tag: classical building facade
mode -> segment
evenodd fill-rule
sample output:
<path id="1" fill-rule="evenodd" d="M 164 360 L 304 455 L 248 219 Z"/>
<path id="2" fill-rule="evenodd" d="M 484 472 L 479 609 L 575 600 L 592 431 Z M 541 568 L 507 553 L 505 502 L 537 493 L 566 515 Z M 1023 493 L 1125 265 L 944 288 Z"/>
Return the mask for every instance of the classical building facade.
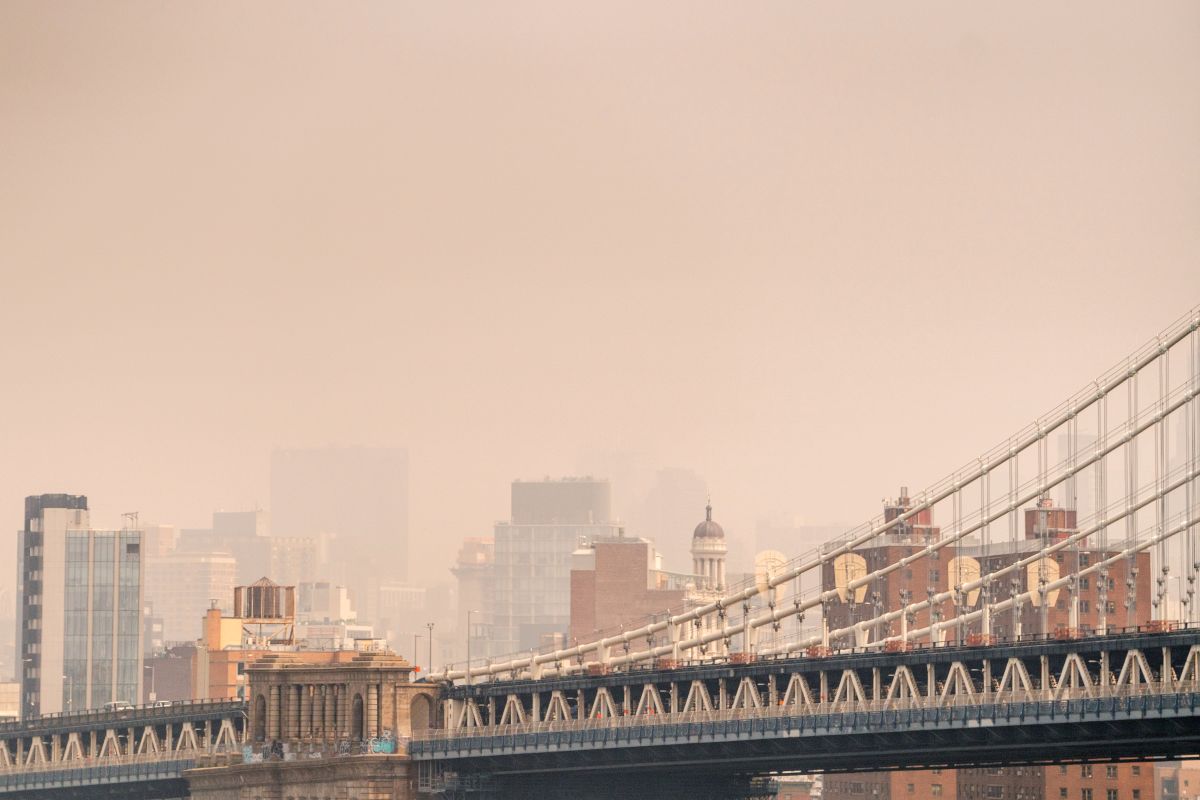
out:
<path id="1" fill-rule="evenodd" d="M 416 797 L 416 773 L 407 757 L 407 743 L 413 732 L 436 723 L 438 711 L 437 694 L 434 685 L 411 682 L 413 664 L 391 653 L 361 653 L 346 663 L 322 665 L 305 664 L 287 653 L 269 654 L 247 668 L 250 702 L 245 763 L 194 769 L 186 774 L 192 796 L 204 800 L 321 800 L 352 797 L 367 800 L 399 800 Z"/>

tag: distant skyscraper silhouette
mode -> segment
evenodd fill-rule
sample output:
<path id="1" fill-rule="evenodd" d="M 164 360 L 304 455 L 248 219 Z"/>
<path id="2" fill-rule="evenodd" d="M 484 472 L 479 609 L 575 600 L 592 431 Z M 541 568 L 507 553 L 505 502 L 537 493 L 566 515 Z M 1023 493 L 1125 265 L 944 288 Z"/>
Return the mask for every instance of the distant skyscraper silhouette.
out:
<path id="1" fill-rule="evenodd" d="M 404 448 L 330 447 L 311 449 L 282 449 L 272 452 L 270 490 L 273 533 L 278 536 L 313 536 L 333 534 L 329 552 L 331 560 L 341 562 L 347 586 L 355 591 L 355 604 L 368 618 L 376 612 L 377 599 L 367 587 L 377 587 L 381 581 L 403 579 L 408 577 L 408 454 Z"/>

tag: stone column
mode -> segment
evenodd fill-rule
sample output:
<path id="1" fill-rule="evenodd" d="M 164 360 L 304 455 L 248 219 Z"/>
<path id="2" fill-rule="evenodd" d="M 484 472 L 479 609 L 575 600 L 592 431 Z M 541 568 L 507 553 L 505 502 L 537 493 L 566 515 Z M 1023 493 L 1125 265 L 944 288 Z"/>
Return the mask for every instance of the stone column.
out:
<path id="1" fill-rule="evenodd" d="M 350 693 L 348 684 L 340 684 L 338 687 L 338 705 L 337 709 L 338 719 L 338 731 L 341 738 L 349 738 L 350 734 Z"/>
<path id="2" fill-rule="evenodd" d="M 280 687 L 277 685 L 271 685 L 269 691 L 269 699 L 267 707 L 267 720 L 266 729 L 268 739 L 278 739 L 282 738 L 280 729 L 282 713 Z"/>
<path id="3" fill-rule="evenodd" d="M 378 724 L 379 692 L 377 684 L 371 684 L 368 688 L 368 693 L 365 702 L 364 714 L 366 727 L 366 734 L 365 738 L 375 737 L 379 735 Z"/>
<path id="4" fill-rule="evenodd" d="M 312 716 L 311 712 L 312 700 L 311 687 L 307 684 L 303 684 L 300 688 L 301 695 L 300 714 L 300 725 L 299 738 L 303 739 L 310 737 L 312 730 Z"/>
<path id="5" fill-rule="evenodd" d="M 331 685 L 324 685 L 324 692 L 325 707 L 324 720 L 324 737 L 327 739 L 333 739 L 337 738 L 336 699 L 336 687 Z"/>
<path id="6" fill-rule="evenodd" d="M 290 738 L 296 739 L 300 737 L 300 722 L 302 698 L 300 685 L 289 685 L 288 690 L 289 700 L 288 721 Z"/>

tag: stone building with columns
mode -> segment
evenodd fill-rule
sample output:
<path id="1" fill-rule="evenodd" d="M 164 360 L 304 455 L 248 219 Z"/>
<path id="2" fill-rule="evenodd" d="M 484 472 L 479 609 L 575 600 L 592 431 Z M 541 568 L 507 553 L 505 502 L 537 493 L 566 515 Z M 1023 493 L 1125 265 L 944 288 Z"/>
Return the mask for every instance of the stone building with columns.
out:
<path id="1" fill-rule="evenodd" d="M 726 561 L 727 547 L 723 527 L 713 520 L 711 502 L 706 507 L 706 519 L 697 525 L 693 533 L 691 551 L 693 558 L 693 572 L 697 577 L 697 590 L 721 592 L 726 588 Z"/>
<path id="2" fill-rule="evenodd" d="M 304 663 L 285 652 L 264 657 L 247 668 L 249 712 L 244 763 L 194 769 L 186 773 L 192 796 L 204 800 L 274 800 L 360 797 L 372 800 L 399 800 L 416 796 L 416 772 L 407 758 L 407 743 L 414 731 L 435 724 L 439 710 L 436 685 L 412 682 L 413 665 L 392 653 L 359 653 L 350 662 L 324 665 Z"/>

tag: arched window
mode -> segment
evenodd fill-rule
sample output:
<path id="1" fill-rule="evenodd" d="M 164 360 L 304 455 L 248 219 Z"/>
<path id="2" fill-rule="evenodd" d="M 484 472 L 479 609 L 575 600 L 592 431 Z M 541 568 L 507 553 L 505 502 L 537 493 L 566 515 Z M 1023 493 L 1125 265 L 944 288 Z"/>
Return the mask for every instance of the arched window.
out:
<path id="1" fill-rule="evenodd" d="M 364 707 L 362 696 L 360 693 L 355 693 L 352 706 L 351 727 L 351 734 L 354 739 L 359 740 L 366 738 Z"/>
<path id="2" fill-rule="evenodd" d="M 412 731 L 417 731 L 429 728 L 432 724 L 432 705 L 428 696 L 423 694 L 420 694 L 413 698 L 410 709 L 410 722 Z"/>
<path id="3" fill-rule="evenodd" d="M 266 728 L 267 702 L 265 696 L 260 693 L 255 697 L 254 714 L 254 724 L 253 733 L 254 741 L 259 742 L 265 741 L 266 737 Z"/>

